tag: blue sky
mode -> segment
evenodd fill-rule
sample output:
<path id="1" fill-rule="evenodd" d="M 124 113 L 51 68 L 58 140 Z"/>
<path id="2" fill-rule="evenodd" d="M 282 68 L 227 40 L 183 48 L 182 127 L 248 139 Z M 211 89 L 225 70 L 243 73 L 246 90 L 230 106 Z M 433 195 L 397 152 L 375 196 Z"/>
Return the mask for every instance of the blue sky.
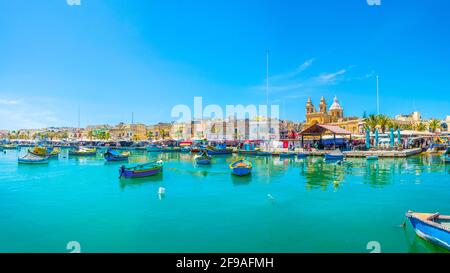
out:
<path id="1" fill-rule="evenodd" d="M 203 104 L 264 104 L 265 100 L 266 49 L 270 49 L 270 103 L 280 105 L 281 117 L 298 121 L 304 120 L 306 98 L 310 95 L 316 105 L 323 94 L 330 105 L 334 94 L 338 96 L 346 115 L 362 116 L 365 110 L 368 114 L 376 112 L 375 75 L 379 74 L 381 111 L 391 116 L 418 110 L 426 117 L 444 118 L 450 114 L 450 49 L 449 20 L 450 1 L 443 0 L 425 1 L 382 1 L 381 6 L 369 6 L 365 0 L 334 1 L 330 0 L 299 1 L 245 0 L 210 1 L 81 0 L 81 6 L 68 6 L 65 0 L 30 1 L 22 0 L 0 0 L 0 128 L 12 129 L 48 126 L 77 126 L 78 104 L 81 109 L 81 125 L 126 122 L 130 122 L 133 111 L 136 122 L 152 123 L 171 120 L 170 111 L 175 104 L 193 105 L 193 96 L 203 96 Z"/>

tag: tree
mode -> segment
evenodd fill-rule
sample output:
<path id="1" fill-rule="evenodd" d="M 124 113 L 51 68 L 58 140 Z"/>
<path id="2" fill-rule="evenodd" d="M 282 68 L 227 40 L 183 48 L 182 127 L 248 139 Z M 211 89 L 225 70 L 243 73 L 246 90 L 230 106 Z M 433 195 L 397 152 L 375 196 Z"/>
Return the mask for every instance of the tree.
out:
<path id="1" fill-rule="evenodd" d="M 87 135 L 88 135 L 88 137 L 91 141 L 93 137 L 93 135 L 94 135 L 92 130 L 90 130 Z"/>
<path id="2" fill-rule="evenodd" d="M 376 115 L 371 114 L 368 118 L 364 119 L 364 127 L 365 129 L 369 129 L 372 133 L 373 132 L 378 124 L 378 120 Z"/>
<path id="3" fill-rule="evenodd" d="M 415 130 L 420 131 L 425 131 L 426 129 L 426 125 L 424 123 L 420 122 L 415 125 Z"/>
<path id="4" fill-rule="evenodd" d="M 387 125 L 387 126 L 389 129 L 393 128 L 391 129 L 396 130 L 400 128 L 400 126 L 396 121 L 391 119 L 391 121 L 390 119 Z"/>
<path id="5" fill-rule="evenodd" d="M 153 132 L 152 131 L 148 131 L 147 135 L 150 140 L 153 138 Z"/>
<path id="6" fill-rule="evenodd" d="M 380 127 L 383 134 L 384 134 L 387 126 L 390 120 L 388 116 L 381 114 L 376 117 L 377 123 Z"/>
<path id="7" fill-rule="evenodd" d="M 440 129 L 440 121 L 435 119 L 432 119 L 429 123 L 428 128 L 429 126 L 430 131 L 434 133 L 439 127 Z"/>
<path id="8" fill-rule="evenodd" d="M 164 141 L 165 138 L 165 135 L 166 133 L 164 129 L 160 129 L 160 135 Z"/>

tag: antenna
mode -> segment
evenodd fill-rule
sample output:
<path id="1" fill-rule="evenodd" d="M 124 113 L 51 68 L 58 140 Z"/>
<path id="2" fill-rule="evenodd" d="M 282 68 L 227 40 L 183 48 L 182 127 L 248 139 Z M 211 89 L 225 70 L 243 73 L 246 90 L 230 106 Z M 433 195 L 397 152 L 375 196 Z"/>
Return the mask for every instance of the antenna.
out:
<path id="1" fill-rule="evenodd" d="M 78 129 L 80 129 L 80 105 L 78 105 L 78 125 L 77 123 L 78 127 L 77 125 Z"/>
<path id="2" fill-rule="evenodd" d="M 269 102 L 269 94 L 268 96 L 269 88 L 269 51 L 267 48 L 266 55 L 266 104 L 268 108 Z"/>
<path id="3" fill-rule="evenodd" d="M 379 77 L 377 74 L 376 78 L 377 90 L 377 112 L 378 116 L 380 114 L 379 99 Z"/>

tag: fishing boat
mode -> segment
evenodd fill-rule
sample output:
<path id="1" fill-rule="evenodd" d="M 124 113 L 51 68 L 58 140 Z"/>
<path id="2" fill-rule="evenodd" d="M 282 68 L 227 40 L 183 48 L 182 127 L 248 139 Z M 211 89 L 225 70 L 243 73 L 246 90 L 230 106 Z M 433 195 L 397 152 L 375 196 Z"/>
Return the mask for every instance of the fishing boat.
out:
<path id="1" fill-rule="evenodd" d="M 7 149 L 17 149 L 18 145 L 16 144 L 9 143 L 11 144 L 6 144 L 0 145 L 0 148 Z"/>
<path id="2" fill-rule="evenodd" d="M 293 153 L 287 152 L 283 152 L 279 154 L 279 157 L 282 158 L 292 158 L 296 156 L 296 154 L 292 152 Z"/>
<path id="3" fill-rule="evenodd" d="M 127 151 L 125 152 L 119 152 L 115 150 L 109 149 L 104 153 L 104 158 L 108 161 L 123 161 L 128 160 L 128 158 L 130 154 L 131 153 Z"/>
<path id="4" fill-rule="evenodd" d="M 45 157 L 54 158 L 58 157 L 60 150 L 59 148 L 45 147 L 40 146 L 36 146 L 34 147 L 29 149 L 28 151 L 29 153 L 37 156 L 41 156 Z"/>
<path id="5" fill-rule="evenodd" d="M 155 175 L 161 173 L 163 168 L 163 161 L 159 160 L 160 161 L 143 163 L 138 163 L 123 165 L 119 168 L 119 174 L 120 174 L 119 178 L 132 178 L 145 177 Z"/>
<path id="6" fill-rule="evenodd" d="M 377 160 L 378 160 L 378 156 L 376 155 L 368 155 L 370 156 L 366 156 L 366 160 L 370 161 Z"/>
<path id="7" fill-rule="evenodd" d="M 47 159 L 50 159 L 46 156 L 42 157 L 43 156 L 32 155 L 34 154 L 27 153 L 27 154 L 23 156 L 18 158 L 18 163 L 21 164 L 47 164 L 49 160 Z"/>
<path id="8" fill-rule="evenodd" d="M 163 150 L 163 148 L 159 146 L 154 144 L 151 144 L 147 146 L 146 149 L 147 152 L 162 152 Z"/>
<path id="9" fill-rule="evenodd" d="M 232 149 L 224 148 L 217 148 L 210 146 L 208 146 L 205 148 L 209 155 L 217 155 L 232 154 Z"/>
<path id="10" fill-rule="evenodd" d="M 298 153 L 297 156 L 298 159 L 305 158 L 309 156 L 309 154 L 305 153 Z"/>
<path id="11" fill-rule="evenodd" d="M 421 213 L 409 211 L 406 214 L 406 216 L 410 221 L 417 235 L 422 238 L 446 249 L 450 251 L 450 216 L 445 215 L 441 215 L 438 213 Z"/>
<path id="12" fill-rule="evenodd" d="M 196 164 L 203 165 L 207 165 L 211 164 L 211 158 L 213 158 L 209 155 L 208 155 L 207 151 L 204 150 L 202 151 L 194 157 Z"/>
<path id="13" fill-rule="evenodd" d="M 182 147 L 180 151 L 180 152 L 185 153 L 189 153 L 190 151 L 190 147 Z"/>
<path id="14" fill-rule="evenodd" d="M 250 174 L 252 169 L 252 164 L 250 161 L 243 159 L 239 159 L 230 164 L 230 167 L 232 171 L 232 174 L 239 176 L 244 176 Z"/>
<path id="15" fill-rule="evenodd" d="M 340 150 L 336 150 L 329 153 L 325 154 L 325 160 L 328 161 L 338 160 L 342 160 L 344 159 L 344 155 Z"/>
<path id="16" fill-rule="evenodd" d="M 76 149 L 72 149 L 68 151 L 69 156 L 95 156 L 97 152 L 96 148 L 88 148 L 80 146 Z"/>
<path id="17" fill-rule="evenodd" d="M 238 152 L 238 154 L 247 155 L 257 155 L 259 151 L 259 149 L 249 150 L 243 150 L 239 149 Z"/>

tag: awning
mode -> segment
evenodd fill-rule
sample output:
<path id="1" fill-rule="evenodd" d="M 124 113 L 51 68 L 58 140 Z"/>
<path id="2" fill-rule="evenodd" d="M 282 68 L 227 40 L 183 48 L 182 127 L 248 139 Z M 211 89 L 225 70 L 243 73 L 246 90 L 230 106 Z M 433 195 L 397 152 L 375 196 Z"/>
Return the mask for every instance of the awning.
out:
<path id="1" fill-rule="evenodd" d="M 352 133 L 338 126 L 332 125 L 327 125 L 321 124 L 315 123 L 317 124 L 312 125 L 301 132 L 300 131 L 299 135 L 323 135 L 327 134 L 340 135 L 351 135 Z"/>

